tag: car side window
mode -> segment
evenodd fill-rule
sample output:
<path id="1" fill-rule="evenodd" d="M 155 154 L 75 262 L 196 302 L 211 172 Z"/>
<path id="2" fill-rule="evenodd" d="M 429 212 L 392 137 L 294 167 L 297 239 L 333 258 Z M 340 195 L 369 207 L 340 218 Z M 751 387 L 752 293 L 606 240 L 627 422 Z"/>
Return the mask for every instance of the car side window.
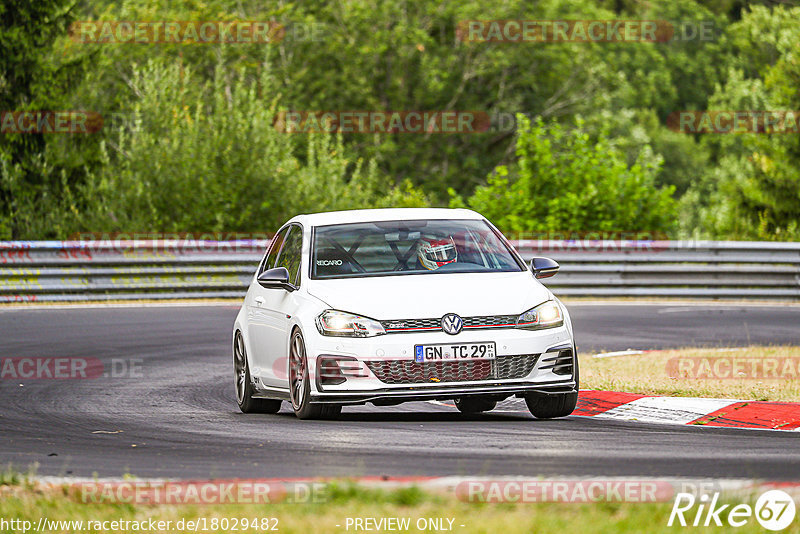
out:
<path id="1" fill-rule="evenodd" d="M 302 247 L 302 229 L 297 226 L 292 226 L 288 236 L 285 240 L 284 245 L 280 253 L 275 267 L 285 267 L 289 273 L 289 277 L 295 285 L 299 285 L 300 279 L 300 270 Z"/>
<path id="2" fill-rule="evenodd" d="M 276 235 L 272 242 L 268 253 L 259 271 L 259 274 L 268 269 L 275 267 L 276 262 L 287 234 L 292 227 L 286 227 Z"/>

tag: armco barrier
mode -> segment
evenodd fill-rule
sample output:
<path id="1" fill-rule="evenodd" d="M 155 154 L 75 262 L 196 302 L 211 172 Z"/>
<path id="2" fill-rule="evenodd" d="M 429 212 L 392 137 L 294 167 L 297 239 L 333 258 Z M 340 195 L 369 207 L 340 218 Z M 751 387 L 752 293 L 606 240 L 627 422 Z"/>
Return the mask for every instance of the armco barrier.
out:
<path id="1" fill-rule="evenodd" d="M 192 241 L 142 240 L 136 241 L 61 241 L 0 242 L 0 302 L 66 301 L 242 297 L 267 244 L 265 240 L 215 241 Z"/>
<path id="2" fill-rule="evenodd" d="M 755 242 L 679 241 L 517 241 L 513 243 L 526 260 L 535 256 L 545 256 L 558 260 L 562 267 L 558 275 L 546 284 L 558 295 L 601 297 L 626 296 L 700 298 L 748 298 L 793 300 L 800 299 L 800 243 Z"/>
<path id="3" fill-rule="evenodd" d="M 32 241 L 0 242 L 0 302 L 63 301 L 242 297 L 267 244 L 264 240 L 182 242 L 183 241 Z M 800 299 L 800 243 L 680 241 L 521 241 L 513 242 L 526 261 L 535 256 L 551 257 L 561 263 L 561 271 L 556 277 L 545 281 L 557 295 L 597 297 L 621 296 L 715 298 Z"/>

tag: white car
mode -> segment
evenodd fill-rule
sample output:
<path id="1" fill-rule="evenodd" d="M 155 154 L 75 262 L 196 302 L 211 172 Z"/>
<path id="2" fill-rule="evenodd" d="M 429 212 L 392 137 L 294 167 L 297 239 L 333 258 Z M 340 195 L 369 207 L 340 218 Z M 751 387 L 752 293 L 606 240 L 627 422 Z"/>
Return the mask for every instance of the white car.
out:
<path id="1" fill-rule="evenodd" d="M 531 413 L 538 418 L 566 417 L 575 409 L 578 392 L 578 363 L 570 319 L 566 307 L 536 279 L 555 275 L 559 264 L 547 258 L 533 258 L 530 269 L 502 234 L 481 215 L 470 210 L 409 208 L 334 212 L 295 216 L 276 233 L 252 280 L 232 330 L 237 402 L 243 412 L 277 413 L 283 400 L 289 402 L 298 418 L 336 418 L 344 405 L 366 404 L 389 405 L 418 400 L 452 400 L 463 414 L 492 410 L 498 401 L 513 396 L 524 398 Z"/>

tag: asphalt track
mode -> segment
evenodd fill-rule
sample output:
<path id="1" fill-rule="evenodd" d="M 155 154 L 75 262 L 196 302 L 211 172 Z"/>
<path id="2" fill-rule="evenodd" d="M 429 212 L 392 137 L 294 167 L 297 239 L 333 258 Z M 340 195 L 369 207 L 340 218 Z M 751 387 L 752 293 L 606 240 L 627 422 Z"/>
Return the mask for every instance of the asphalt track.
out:
<path id="1" fill-rule="evenodd" d="M 662 425 L 572 417 L 549 421 L 533 420 L 519 401 L 508 401 L 490 415 L 465 418 L 450 406 L 416 402 L 395 407 L 346 407 L 339 422 L 297 421 L 285 406 L 278 415 L 246 415 L 239 413 L 234 400 L 229 334 L 236 309 L 232 306 L 190 306 L 184 307 L 0 310 L 0 357 L 41 356 L 95 357 L 110 365 L 110 359 L 133 363 L 141 378 L 123 377 L 88 380 L 0 380 L 0 466 L 11 464 L 22 470 L 36 463 L 39 475 L 118 476 L 129 473 L 144 477 L 287 477 L 385 475 L 396 476 L 459 475 L 725 477 L 800 480 L 800 437 L 797 433 Z M 596 351 L 694 346 L 738 346 L 750 344 L 799 344 L 800 307 L 780 306 L 645 304 L 601 305 L 576 302 L 570 306 L 581 355 Z"/>

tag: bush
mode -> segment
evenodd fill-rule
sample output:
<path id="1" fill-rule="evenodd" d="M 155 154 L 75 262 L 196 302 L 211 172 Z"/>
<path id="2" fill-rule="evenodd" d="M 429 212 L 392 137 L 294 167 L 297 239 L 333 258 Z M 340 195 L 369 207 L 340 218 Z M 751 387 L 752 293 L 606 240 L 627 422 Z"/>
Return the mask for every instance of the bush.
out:
<path id="1" fill-rule="evenodd" d="M 80 195 L 85 199 L 82 226 L 92 231 L 190 231 L 201 232 L 273 230 L 296 213 L 372 207 L 406 202 L 425 206 L 429 200 L 419 191 L 405 186 L 401 193 L 378 175 L 376 164 L 348 157 L 340 137 L 312 133 L 305 141 L 305 153 L 299 158 L 300 134 L 284 134 L 273 126 L 279 107 L 279 96 L 272 79 L 268 60 L 259 65 L 254 77 L 243 69 L 233 73 L 218 65 L 212 83 L 197 82 L 191 69 L 180 64 L 151 61 L 136 70 L 128 84 L 133 96 L 132 125 L 102 145 L 107 163 L 90 176 Z"/>
<path id="2" fill-rule="evenodd" d="M 627 165 L 625 154 L 604 138 L 593 143 L 582 128 L 582 120 L 576 120 L 574 128 L 567 129 L 555 122 L 546 124 L 540 119 L 532 123 L 524 115 L 518 115 L 519 128 L 516 148 L 517 162 L 513 173 L 505 166 L 500 166 L 489 176 L 487 185 L 478 187 L 466 204 L 483 214 L 508 233 L 599 231 L 672 231 L 677 206 L 671 196 L 674 187 L 656 188 L 655 181 L 661 162 L 646 145 L 631 166 Z M 452 206 L 464 204 L 461 199 L 453 195 Z"/>

